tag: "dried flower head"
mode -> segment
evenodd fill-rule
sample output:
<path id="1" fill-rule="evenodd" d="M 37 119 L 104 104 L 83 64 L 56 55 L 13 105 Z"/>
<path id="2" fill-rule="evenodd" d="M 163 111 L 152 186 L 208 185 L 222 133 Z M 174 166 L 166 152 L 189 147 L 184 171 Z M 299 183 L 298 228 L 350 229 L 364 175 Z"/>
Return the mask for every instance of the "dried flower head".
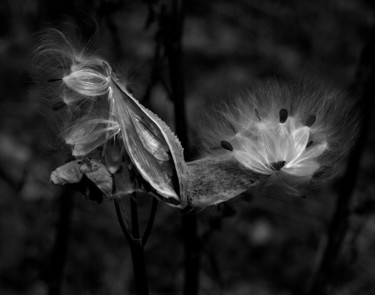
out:
<path id="1" fill-rule="evenodd" d="M 325 179 L 336 174 L 351 146 L 356 135 L 357 118 L 354 114 L 353 104 L 348 98 L 337 92 L 330 92 L 306 82 L 301 82 L 290 86 L 272 81 L 259 88 L 231 101 L 217 110 L 207 120 L 210 127 L 203 132 L 203 142 L 207 152 L 215 157 L 234 158 L 245 168 L 260 174 L 281 176 L 277 178 L 291 185 L 298 185 L 312 180 Z"/>

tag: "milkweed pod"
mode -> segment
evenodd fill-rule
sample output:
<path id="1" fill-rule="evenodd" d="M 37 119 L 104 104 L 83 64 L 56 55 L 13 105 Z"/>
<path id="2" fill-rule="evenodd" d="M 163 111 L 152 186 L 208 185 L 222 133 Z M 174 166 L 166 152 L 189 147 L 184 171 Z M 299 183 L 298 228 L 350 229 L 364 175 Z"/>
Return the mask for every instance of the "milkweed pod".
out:
<path id="1" fill-rule="evenodd" d="M 183 149 L 178 139 L 164 122 L 154 114 L 139 103 L 120 82 L 113 74 L 112 80 L 113 82 L 109 95 L 111 113 L 116 117 L 120 126 L 122 139 L 127 153 L 132 162 L 144 180 L 148 183 L 161 199 L 173 206 L 181 208 L 186 206 L 186 187 L 187 170 L 183 155 Z"/>
<path id="2" fill-rule="evenodd" d="M 269 176 L 257 173 L 243 167 L 235 158 L 217 157 L 209 157 L 187 163 L 189 174 L 189 178 L 187 183 L 188 203 L 191 207 L 205 207 L 218 204 L 229 200 L 245 192 L 261 186 L 266 182 Z"/>

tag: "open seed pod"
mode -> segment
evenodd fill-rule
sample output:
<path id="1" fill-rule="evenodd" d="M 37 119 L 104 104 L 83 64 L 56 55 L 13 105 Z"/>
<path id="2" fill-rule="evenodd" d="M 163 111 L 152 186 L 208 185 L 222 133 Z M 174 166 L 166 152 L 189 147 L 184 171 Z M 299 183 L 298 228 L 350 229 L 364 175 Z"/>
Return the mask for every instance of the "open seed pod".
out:
<path id="1" fill-rule="evenodd" d="M 172 132 L 168 126 L 158 117 L 139 103 L 123 85 L 119 81 L 112 73 L 112 84 L 109 91 L 110 113 L 115 117 L 119 124 L 121 132 L 121 137 L 125 147 L 126 152 L 134 165 L 142 177 L 150 186 L 150 190 L 164 201 L 173 206 L 181 208 L 185 207 L 187 203 L 186 191 L 187 171 L 186 164 L 184 160 L 182 147 L 178 139 Z"/>

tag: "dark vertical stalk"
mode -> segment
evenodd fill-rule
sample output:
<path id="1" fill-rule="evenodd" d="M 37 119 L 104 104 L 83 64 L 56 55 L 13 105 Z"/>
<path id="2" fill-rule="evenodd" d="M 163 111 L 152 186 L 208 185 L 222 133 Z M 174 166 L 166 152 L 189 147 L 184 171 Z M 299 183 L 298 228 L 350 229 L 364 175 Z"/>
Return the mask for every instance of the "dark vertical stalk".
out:
<path id="1" fill-rule="evenodd" d="M 171 97 L 174 103 L 176 132 L 185 150 L 189 150 L 189 146 L 187 132 L 185 106 L 185 97 L 184 78 L 182 66 L 182 42 L 184 18 L 184 6 L 183 0 L 173 0 L 170 8 L 170 12 L 165 12 L 161 21 L 161 26 L 164 38 L 164 46 L 168 60 L 171 88 Z M 183 238 L 185 251 L 185 260 L 184 267 L 185 271 L 184 294 L 189 295 L 193 295 L 198 294 L 199 282 L 200 258 L 199 240 L 197 233 L 197 217 L 193 213 L 187 212 L 183 212 L 182 217 Z"/>
<path id="2" fill-rule="evenodd" d="M 129 228 L 124 219 L 121 208 L 121 202 L 118 198 L 114 200 L 116 212 L 120 226 L 124 235 L 129 243 L 132 259 L 136 291 L 137 295 L 148 295 L 149 293 L 148 283 L 146 273 L 143 244 L 140 235 L 138 216 L 138 210 L 136 197 L 136 193 L 133 193 L 130 199 L 131 214 L 132 226 L 132 234 L 129 233 Z"/>
<path id="3" fill-rule="evenodd" d="M 138 295 L 148 295 L 149 293 L 148 286 L 148 282 L 146 274 L 146 270 L 142 240 L 140 236 L 138 217 L 137 197 L 135 192 L 133 193 L 130 200 L 131 206 L 132 230 L 132 234 L 133 238 L 130 244 L 131 253 L 132 257 L 136 288 Z"/>
<path id="4" fill-rule="evenodd" d="M 198 294 L 199 286 L 200 257 L 200 253 L 199 242 L 197 232 L 197 220 L 196 216 L 190 213 L 182 214 L 182 222 L 183 236 L 185 252 L 185 260 L 184 264 L 185 274 L 185 280 L 183 290 L 183 294 L 188 295 L 193 295 Z"/>
<path id="5" fill-rule="evenodd" d="M 71 229 L 72 218 L 73 210 L 73 200 L 74 195 L 71 190 L 71 189 L 66 186 L 64 186 L 59 197 L 59 213 L 58 217 L 56 238 L 55 241 L 50 260 L 50 268 L 47 274 L 48 294 L 53 295 L 57 295 L 61 294 L 62 285 L 64 269 L 66 263 L 67 251 Z"/>
<path id="6" fill-rule="evenodd" d="M 171 26 L 172 24 L 175 29 L 171 31 L 169 45 L 167 51 L 167 55 L 169 62 L 169 69 L 171 85 L 171 93 L 174 104 L 175 116 L 176 131 L 183 145 L 187 150 L 189 145 L 187 133 L 187 129 L 185 105 L 185 91 L 184 78 L 182 66 L 182 45 L 183 25 L 184 19 L 183 0 L 172 0 L 172 9 L 170 17 Z"/>
<path id="7" fill-rule="evenodd" d="M 131 241 L 132 239 L 131 235 L 129 233 L 128 229 L 128 225 L 124 220 L 123 215 L 122 217 L 121 203 L 120 199 L 115 199 L 114 201 L 116 213 L 121 229 L 124 235 L 128 241 Z"/>
<path id="8" fill-rule="evenodd" d="M 152 230 L 155 218 L 158 205 L 158 201 L 154 196 L 152 199 L 152 203 L 150 211 L 150 213 L 148 221 L 146 228 L 142 237 L 142 241 L 143 247 L 145 246 L 151 233 L 151 229 Z"/>
<path id="9" fill-rule="evenodd" d="M 340 269 L 337 268 L 337 262 L 343 242 L 349 227 L 350 208 L 358 174 L 360 160 L 365 146 L 370 124 L 371 117 L 371 113 L 373 106 L 373 99 L 375 95 L 375 60 L 373 53 L 375 50 L 375 27 L 372 32 L 371 38 L 363 50 L 358 69 L 356 82 L 353 88 L 359 95 L 360 100 L 359 103 L 362 109 L 362 120 L 360 126 L 359 136 L 353 149 L 348 161 L 347 169 L 341 180 L 337 195 L 337 201 L 334 214 L 333 215 L 328 230 L 328 239 L 320 262 L 313 276 L 311 285 L 308 294 L 312 295 L 319 294 L 323 295 L 328 293 L 329 286 L 332 286 L 335 275 L 340 275 Z"/>

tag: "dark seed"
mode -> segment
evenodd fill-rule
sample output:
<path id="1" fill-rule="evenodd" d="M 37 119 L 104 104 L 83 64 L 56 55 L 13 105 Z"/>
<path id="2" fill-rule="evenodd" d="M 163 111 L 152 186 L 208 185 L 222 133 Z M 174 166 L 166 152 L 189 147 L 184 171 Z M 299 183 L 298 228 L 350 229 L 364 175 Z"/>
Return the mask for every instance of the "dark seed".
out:
<path id="1" fill-rule="evenodd" d="M 313 141 L 309 141 L 306 146 L 306 148 L 309 148 L 313 143 Z"/>
<path id="2" fill-rule="evenodd" d="M 54 78 L 52 79 L 48 79 L 47 82 L 55 82 L 63 80 L 60 78 Z"/>
<path id="3" fill-rule="evenodd" d="M 280 161 L 272 163 L 271 164 L 272 169 L 276 170 L 277 171 L 278 171 L 285 166 L 286 162 L 287 161 Z"/>
<path id="4" fill-rule="evenodd" d="M 316 116 L 314 115 L 310 115 L 307 119 L 305 124 L 307 127 L 311 127 L 315 122 L 316 120 Z"/>
<path id="5" fill-rule="evenodd" d="M 279 112 L 279 119 L 280 123 L 285 123 L 286 119 L 287 121 L 288 115 L 288 111 L 285 109 L 281 109 Z"/>
<path id="6" fill-rule="evenodd" d="M 260 114 L 259 116 L 259 112 L 256 108 L 255 110 L 255 114 L 259 121 L 261 121 Z"/>
<path id="7" fill-rule="evenodd" d="M 65 107 L 66 105 L 64 102 L 60 101 L 52 105 L 52 109 L 55 111 L 57 111 Z"/>
<path id="8" fill-rule="evenodd" d="M 232 145 L 228 142 L 224 140 L 222 141 L 221 142 L 221 146 L 225 149 L 231 151 L 233 151 L 233 149 Z"/>

